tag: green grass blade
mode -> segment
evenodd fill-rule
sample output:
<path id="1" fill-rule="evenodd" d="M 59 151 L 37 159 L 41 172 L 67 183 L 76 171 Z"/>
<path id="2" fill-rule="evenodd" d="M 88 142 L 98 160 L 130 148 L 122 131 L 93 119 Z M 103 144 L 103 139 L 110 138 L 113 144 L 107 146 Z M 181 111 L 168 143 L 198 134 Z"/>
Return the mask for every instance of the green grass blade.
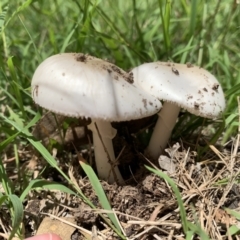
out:
<path id="1" fill-rule="evenodd" d="M 3 43 L 3 48 L 5 57 L 9 56 L 8 55 L 9 50 L 8 52 L 7 42 L 6 35 L 3 30 L 4 28 L 4 26 L 6 18 L 7 12 L 9 7 L 7 4 L 3 9 L 0 2 L 0 35 L 2 39 Z M 3 61 L 2 57 L 1 59 L 0 57 L 0 66 Z"/>
<path id="2" fill-rule="evenodd" d="M 180 215 L 184 232 L 186 235 L 188 230 L 188 225 L 185 208 L 184 207 L 182 199 L 180 192 L 178 188 L 172 179 L 166 174 L 159 170 L 154 169 L 148 166 L 145 166 L 148 170 L 154 173 L 165 180 L 171 187 L 174 193 L 177 200 L 180 211 Z"/>
<path id="3" fill-rule="evenodd" d="M 171 187 L 177 200 L 180 211 L 180 215 L 182 224 L 183 230 L 186 235 L 186 239 L 192 239 L 192 237 L 194 234 L 198 234 L 199 235 L 201 239 L 205 239 L 207 240 L 209 239 L 207 235 L 201 228 L 199 224 L 194 224 L 188 221 L 187 222 L 186 212 L 183 203 L 181 195 L 179 190 L 177 186 L 173 180 L 166 174 L 159 170 L 154 169 L 148 166 L 145 166 L 148 170 L 154 173 L 165 180 Z"/>
<path id="4" fill-rule="evenodd" d="M 24 135 L 26 139 L 30 142 L 32 146 L 36 148 L 38 151 L 51 166 L 58 170 L 58 171 L 67 181 L 71 183 L 71 181 L 63 171 L 59 168 L 57 163 L 56 161 L 44 146 L 38 141 L 34 140 L 34 138 L 27 128 L 23 126 L 20 125 L 20 126 L 15 122 L 11 120 L 4 116 L 5 115 L 0 114 L 0 117 L 5 120 L 5 122 L 13 126 L 18 131 Z M 76 188 L 76 189 L 81 197 L 92 207 L 94 207 L 94 205 L 83 195 L 82 191 L 78 188 Z M 31 122 L 34 123 L 36 119 L 35 120 Z M 36 116 L 37 118 L 39 117 L 37 116 Z"/>
<path id="5" fill-rule="evenodd" d="M 2 161 L 0 159 L 0 181 L 6 195 L 10 195 L 12 194 L 14 190 L 12 189 L 12 185 L 11 181 L 8 177 L 6 173 L 6 171 Z"/>
<path id="6" fill-rule="evenodd" d="M 194 231 L 188 231 L 186 234 L 186 240 L 192 240 L 194 236 Z"/>
<path id="7" fill-rule="evenodd" d="M 112 210 L 111 206 L 101 185 L 98 178 L 93 170 L 89 164 L 88 164 L 81 158 L 80 162 L 81 166 L 87 175 L 98 198 L 103 208 L 106 210 L 112 211 Z M 107 213 L 108 217 L 109 217 L 116 228 L 117 231 L 120 236 L 122 235 L 121 232 L 121 228 L 118 221 L 113 213 Z"/>
<path id="8" fill-rule="evenodd" d="M 10 81 L 13 90 L 13 94 L 14 94 L 18 103 L 18 106 L 21 111 L 23 116 L 26 117 L 25 111 L 24 109 L 22 96 L 19 89 L 17 85 L 18 84 L 18 80 L 16 72 L 12 59 L 12 58 L 13 57 L 9 58 L 7 62 L 8 64 L 9 69 L 11 76 L 11 83 Z"/>
<path id="9" fill-rule="evenodd" d="M 194 34 L 196 28 L 197 18 L 197 14 L 198 0 L 192 0 L 191 3 L 191 8 L 190 23 L 190 36 L 192 37 Z"/>
<path id="10" fill-rule="evenodd" d="M 1 142 L 0 143 L 0 152 L 2 152 L 7 146 L 9 144 L 13 141 L 14 141 L 14 140 L 20 133 L 21 132 L 16 132 L 18 133 L 13 134 L 9 137 Z"/>
<path id="11" fill-rule="evenodd" d="M 171 7 L 172 1 L 168 0 L 169 1 L 166 1 L 165 9 L 164 18 L 165 21 L 164 22 L 167 32 L 169 33 L 170 23 L 171 11 Z M 170 36 L 168 33 L 169 39 L 169 44 L 170 42 Z"/>
<path id="12" fill-rule="evenodd" d="M 238 93 L 239 93 L 240 89 L 240 83 L 237 84 L 226 91 L 225 94 L 226 98 L 228 98 L 234 94 L 234 95 Z"/>
<path id="13" fill-rule="evenodd" d="M 21 18 L 21 17 L 18 16 L 19 19 L 27 33 L 30 39 L 31 44 L 33 45 L 38 58 L 38 62 L 41 62 L 42 60 L 41 56 L 40 55 L 39 51 L 36 45 L 32 36 L 28 30 L 26 26 Z"/>
<path id="14" fill-rule="evenodd" d="M 240 232 L 240 228 L 238 226 L 234 225 L 230 226 L 230 228 L 228 230 L 229 235 L 234 236 L 235 235 L 239 236 Z"/>
<path id="15" fill-rule="evenodd" d="M 0 7 L 0 11 L 1 11 L 0 16 L 0 34 L 1 34 L 4 24 L 6 16 L 8 9 L 8 5 L 7 5 L 1 10 L 1 5 Z"/>
<path id="16" fill-rule="evenodd" d="M 65 52 L 67 47 L 68 47 L 69 43 L 77 28 L 79 24 L 78 22 L 77 25 L 76 23 L 72 30 L 66 37 L 63 43 L 62 47 L 60 51 L 60 53 L 64 53 Z"/>
<path id="17" fill-rule="evenodd" d="M 34 0 L 28 0 L 24 2 L 20 5 L 22 6 L 20 6 L 11 14 L 10 18 L 7 19 L 9 20 L 7 20 L 5 25 L 4 28 L 5 29 L 12 19 L 18 14 L 22 11 L 26 9 L 33 1 Z"/>
<path id="18" fill-rule="evenodd" d="M 38 151 L 50 165 L 56 169 L 75 189 L 80 197 L 91 207 L 95 209 L 95 207 L 93 203 L 85 196 L 79 188 L 78 186 L 75 186 L 65 173 L 59 168 L 57 163 L 56 161 L 51 155 L 48 151 L 39 141 L 35 141 L 32 135 L 28 130 L 26 127 L 20 126 L 15 122 L 11 120 L 0 114 L 0 118 L 1 117 L 8 123 L 13 126 L 20 132 L 25 135 L 26 139 L 30 142 L 33 147 L 35 147 Z M 37 186 L 41 186 L 41 184 L 45 183 L 45 187 L 48 189 L 58 188 L 58 189 L 68 193 L 75 194 L 74 192 L 73 192 L 69 189 L 61 185 L 57 185 L 54 183 L 40 182 L 36 182 Z M 11 192 L 10 184 L 7 177 L 1 162 L 0 163 L 0 178 L 6 179 L 3 183 L 4 187 L 7 191 L 5 192 Z M 21 200 L 23 200 L 26 196 L 26 195 L 30 190 L 31 184 L 30 184 L 29 188 L 26 188 L 21 196 Z M 121 233 L 117 228 L 113 227 L 118 234 L 124 238 L 124 237 Z M 35 122 L 36 120 L 35 118 L 31 123 L 31 124 Z M 117 226 L 117 222 L 115 218 L 115 223 Z M 104 219 L 106 218 L 100 214 L 103 218 Z M 112 218 L 114 222 L 114 215 Z M 31 183 L 35 184 L 35 182 Z M 35 117 L 38 118 L 38 116 Z M 112 215 L 114 214 L 109 214 Z"/>
<path id="19" fill-rule="evenodd" d="M 19 229 L 21 225 L 23 217 L 23 206 L 21 200 L 15 195 L 9 195 L 8 197 L 12 206 L 12 220 L 13 218 L 12 226 L 11 235 L 10 233 L 9 239 L 12 239 Z"/>
<path id="20" fill-rule="evenodd" d="M 8 198 L 5 194 L 4 196 L 0 191 L 0 208 L 3 204 Z"/>
<path id="21" fill-rule="evenodd" d="M 162 22 L 162 27 L 164 38 L 164 43 L 166 52 L 170 52 L 169 51 L 171 47 L 171 44 L 169 32 L 170 15 L 171 9 L 171 1 L 165 1 L 166 3 L 165 8 L 165 12 L 163 12 L 163 7 L 162 0 L 158 0 L 160 13 L 161 18 Z"/>
<path id="22" fill-rule="evenodd" d="M 182 55 L 180 62 L 181 63 L 186 63 L 190 61 L 187 61 L 187 55 L 189 54 L 190 50 L 194 49 L 197 46 L 193 45 L 192 46 L 193 38 L 194 37 L 191 37 L 187 45 L 187 46 L 182 49 L 181 49 L 172 56 L 174 58 L 178 56 L 178 55 Z"/>
<path id="23" fill-rule="evenodd" d="M 188 222 L 188 225 L 189 229 L 192 229 L 188 232 L 191 233 L 198 234 L 197 235 L 201 238 L 199 239 L 209 240 L 210 240 L 210 239 L 206 233 L 205 234 L 205 230 L 204 232 L 201 227 L 198 223 L 194 223 L 194 224 L 190 222 Z M 194 235 L 192 234 L 192 238 Z"/>
<path id="24" fill-rule="evenodd" d="M 62 192 L 64 192 L 68 194 L 76 195 L 77 197 L 77 194 L 67 187 L 61 184 L 53 182 L 51 182 L 44 180 L 39 179 L 35 179 L 35 180 L 30 181 L 29 185 L 25 188 L 20 197 L 20 200 L 23 201 L 31 190 L 35 189 L 46 190 L 58 190 Z"/>
<path id="25" fill-rule="evenodd" d="M 223 208 L 227 211 L 226 212 L 233 216 L 238 220 L 240 220 L 240 212 L 237 211 L 232 209 L 227 208 Z"/>

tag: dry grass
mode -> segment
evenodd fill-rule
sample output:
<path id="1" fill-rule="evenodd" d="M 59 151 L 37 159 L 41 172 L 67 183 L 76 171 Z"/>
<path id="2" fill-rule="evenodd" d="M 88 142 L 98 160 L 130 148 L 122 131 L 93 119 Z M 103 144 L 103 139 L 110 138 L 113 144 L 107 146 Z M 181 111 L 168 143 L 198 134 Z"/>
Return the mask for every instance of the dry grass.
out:
<path id="1" fill-rule="evenodd" d="M 177 185 L 180 190 L 185 209 L 186 209 L 188 221 L 200 226 L 207 233 L 211 239 L 240 239 L 236 236 L 232 238 L 228 231 L 231 226 L 235 225 L 239 226 L 239 221 L 224 208 L 228 208 L 240 211 L 239 196 L 239 187 L 238 182 L 240 169 L 239 136 L 232 141 L 231 149 L 226 146 L 220 151 L 213 146 L 210 146 L 211 151 L 208 152 L 208 158 L 201 162 L 196 163 L 196 152 L 185 149 L 177 143 L 167 150 L 172 155 L 171 160 L 175 167 L 176 171 L 170 175 Z M 152 174 L 147 174 L 142 180 L 138 180 L 138 184 L 125 186 L 109 185 L 103 181 L 102 184 L 115 213 L 119 220 L 126 238 L 130 240 L 139 239 L 185 239 L 179 214 L 179 208 L 171 188 L 164 180 Z M 113 230 L 99 219 L 98 213 L 104 214 L 108 211 L 102 209 L 88 179 L 79 177 L 76 168 L 72 167 L 68 169 L 70 177 L 82 190 L 86 196 L 98 206 L 98 210 L 94 210 L 87 206 L 83 201 L 78 198 L 55 191 L 35 191 L 31 193 L 25 210 L 27 217 L 25 220 L 26 228 L 29 232 L 29 222 L 32 222 L 33 232 L 40 231 L 36 229 L 42 229 L 40 222 L 47 216 L 60 221 L 57 225 L 62 224 L 71 225 L 70 230 L 64 230 L 66 235 L 74 232 L 81 239 L 89 238 L 94 236 L 98 239 L 118 239 Z M 43 227 L 45 231 L 51 231 L 52 226 L 56 225 L 56 221 Z M 6 222 L 1 222 L 2 229 L 8 229 L 9 227 Z M 68 222 L 67 217 L 71 217 L 71 223 Z M 194 239 L 200 239 L 197 235 Z"/>

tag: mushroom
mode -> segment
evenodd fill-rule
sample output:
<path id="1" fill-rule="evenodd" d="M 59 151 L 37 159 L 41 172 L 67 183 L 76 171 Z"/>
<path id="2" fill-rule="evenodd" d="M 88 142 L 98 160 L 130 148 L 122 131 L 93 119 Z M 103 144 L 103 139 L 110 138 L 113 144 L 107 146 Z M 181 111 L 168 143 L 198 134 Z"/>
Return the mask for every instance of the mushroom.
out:
<path id="1" fill-rule="evenodd" d="M 179 112 L 182 107 L 191 113 L 196 115 L 212 119 L 217 117 L 225 108 L 225 98 L 221 86 L 215 77 L 210 73 L 202 68 L 193 65 L 189 63 L 185 64 L 179 64 L 167 62 L 168 63 L 160 62 L 156 62 L 152 63 L 146 63 L 134 68 L 131 72 L 133 75 L 134 85 L 156 97 L 164 102 L 162 109 L 158 114 L 158 119 L 146 151 L 155 159 L 157 159 L 165 148 L 174 126 L 178 117 Z"/>
<path id="2" fill-rule="evenodd" d="M 31 85 L 32 89 L 32 96 L 36 104 L 53 112 L 67 116 L 86 118 L 91 118 L 93 122 L 87 127 L 92 131 L 95 156 L 96 167 L 100 178 L 111 183 L 115 182 L 124 183 L 123 179 L 116 164 L 114 164 L 115 159 L 112 140 L 116 134 L 116 130 L 111 125 L 111 121 L 120 121 L 136 119 L 151 115 L 157 112 L 161 107 L 160 101 L 146 92 L 139 89 L 132 85 L 133 81 L 131 75 L 122 70 L 113 64 L 85 54 L 77 53 L 64 53 L 52 56 L 48 58 L 39 65 L 34 74 Z"/>

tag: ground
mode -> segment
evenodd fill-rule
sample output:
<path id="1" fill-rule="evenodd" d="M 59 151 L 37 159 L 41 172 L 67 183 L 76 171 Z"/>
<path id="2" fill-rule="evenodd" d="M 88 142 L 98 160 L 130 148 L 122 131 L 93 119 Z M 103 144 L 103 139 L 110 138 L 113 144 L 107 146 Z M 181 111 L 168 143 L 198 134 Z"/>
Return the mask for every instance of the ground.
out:
<path id="1" fill-rule="evenodd" d="M 197 153 L 182 142 L 172 142 L 158 162 L 151 161 L 140 151 L 142 147 L 133 135 L 133 142 L 121 134 L 114 141 L 115 148 L 117 155 L 121 152 L 118 162 L 122 173 L 126 181 L 126 185 L 120 186 L 116 183 L 111 185 L 106 182 L 101 181 L 103 187 L 109 201 L 120 222 L 127 239 L 185 239 L 180 217 L 178 203 L 171 187 L 164 179 L 148 171 L 144 166 L 153 164 L 171 177 L 179 188 L 186 212 L 188 221 L 199 224 L 212 239 L 232 239 L 226 230 L 233 225 L 240 226 L 236 218 L 230 214 L 229 209 L 239 211 L 240 189 L 237 177 L 240 170 L 240 160 L 238 152 L 239 139 L 234 139 L 224 146 L 220 147 L 211 146 L 200 162 L 198 158 Z M 78 157 L 74 149 L 68 145 L 67 150 L 56 150 L 52 153 L 58 160 L 60 168 L 76 182 L 86 197 L 97 207 L 97 211 L 90 208 L 81 198 L 56 191 L 32 191 L 24 204 L 25 210 L 24 222 L 26 237 L 36 233 L 53 232 L 60 234 L 65 239 L 84 239 L 89 238 L 93 235 L 98 239 L 120 239 L 100 216 L 99 212 L 105 214 L 88 179 L 84 174 L 79 165 Z M 68 185 L 56 170 L 47 166 L 45 160 L 28 146 L 24 147 L 20 155 L 22 168 L 31 170 L 30 176 L 36 176 Z M 11 171 L 12 160 L 5 158 L 5 166 L 13 181 L 18 177 Z M 85 159 L 89 160 L 89 155 L 83 147 L 79 151 Z M 12 224 L 7 221 L 1 223 L 2 228 Z M 1 212 L 2 219 L 7 219 L 8 213 Z M 42 174 L 39 173 L 46 167 Z M 202 239 L 196 236 L 196 239 Z"/>

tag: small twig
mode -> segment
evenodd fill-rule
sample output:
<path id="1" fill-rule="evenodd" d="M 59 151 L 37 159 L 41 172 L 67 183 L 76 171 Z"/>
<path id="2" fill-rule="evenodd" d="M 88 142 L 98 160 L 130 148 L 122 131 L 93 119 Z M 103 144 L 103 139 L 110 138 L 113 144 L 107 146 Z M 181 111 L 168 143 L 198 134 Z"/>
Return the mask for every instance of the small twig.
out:
<path id="1" fill-rule="evenodd" d="M 172 240 L 173 238 L 173 236 L 174 230 L 171 230 L 168 237 L 168 240 Z"/>
<path id="2" fill-rule="evenodd" d="M 125 237 L 127 236 L 123 228 L 122 227 L 121 223 L 120 222 L 114 209 L 113 207 L 112 210 L 116 220 L 117 220 L 118 224 L 120 227 L 121 231 Z"/>
<path id="3" fill-rule="evenodd" d="M 178 228 L 181 228 L 182 224 L 170 222 L 154 221 L 137 221 L 131 220 L 126 223 L 131 224 L 135 224 L 144 225 L 159 226 L 170 226 Z"/>
<path id="4" fill-rule="evenodd" d="M 149 219 L 149 221 L 154 221 L 156 218 L 160 210 L 163 206 L 163 204 L 161 203 L 159 204 L 158 205 L 154 210 L 151 215 Z"/>
<path id="5" fill-rule="evenodd" d="M 156 229 L 162 231 L 162 230 L 155 226 L 152 226 L 146 229 L 142 232 L 136 235 L 132 238 L 129 240 L 142 239 L 140 237 L 147 233 L 149 233 L 152 229 Z"/>
<path id="6" fill-rule="evenodd" d="M 143 219 L 142 219 L 138 217 L 137 217 L 127 214 L 117 211 L 114 211 L 115 214 L 121 215 L 126 217 L 129 218 L 135 219 L 139 221 L 143 221 Z M 93 211 L 97 213 L 113 213 L 113 211 L 111 210 L 95 209 L 85 209 L 85 211 Z"/>
<path id="7" fill-rule="evenodd" d="M 138 182 L 135 177 L 132 171 L 131 166 L 129 166 L 129 170 L 131 174 L 132 177 L 137 184 Z"/>

